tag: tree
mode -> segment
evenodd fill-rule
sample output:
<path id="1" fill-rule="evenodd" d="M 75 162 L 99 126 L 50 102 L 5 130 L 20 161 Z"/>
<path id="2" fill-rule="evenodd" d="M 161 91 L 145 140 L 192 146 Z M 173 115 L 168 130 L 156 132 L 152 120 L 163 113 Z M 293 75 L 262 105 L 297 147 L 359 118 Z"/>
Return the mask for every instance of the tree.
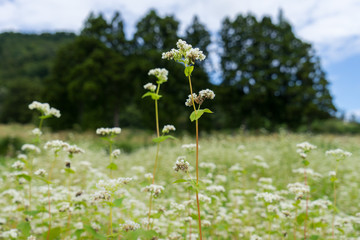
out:
<path id="1" fill-rule="evenodd" d="M 302 41 L 295 36 L 290 25 L 280 15 L 278 24 L 274 24 L 269 17 L 263 17 L 260 22 L 251 14 L 246 16 L 238 15 L 234 22 L 227 18 L 222 23 L 221 35 L 223 47 L 223 53 L 221 57 L 221 65 L 223 73 L 223 80 L 221 84 L 223 97 L 221 103 L 226 111 L 232 113 L 226 121 L 229 127 L 235 127 L 245 124 L 249 127 L 266 127 L 271 129 L 285 123 L 289 128 L 296 128 L 302 124 L 309 124 L 315 119 L 329 118 L 332 113 L 336 110 L 332 102 L 332 98 L 328 89 L 329 84 L 311 45 Z"/>
<path id="2" fill-rule="evenodd" d="M 194 17 L 191 24 L 186 28 L 185 35 L 185 40 L 193 45 L 193 47 L 196 47 L 203 51 L 203 52 L 207 57 L 209 54 L 208 48 L 211 43 L 211 36 L 205 25 L 200 22 L 197 16 L 194 16 Z"/>

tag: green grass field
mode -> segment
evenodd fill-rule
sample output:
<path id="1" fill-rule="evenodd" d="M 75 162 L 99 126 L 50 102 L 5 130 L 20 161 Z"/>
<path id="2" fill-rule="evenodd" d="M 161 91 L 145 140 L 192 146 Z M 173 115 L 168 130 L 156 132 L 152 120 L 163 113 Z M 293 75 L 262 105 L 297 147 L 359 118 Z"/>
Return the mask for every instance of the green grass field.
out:
<path id="1" fill-rule="evenodd" d="M 152 136 L 146 132 L 123 129 L 122 133 L 114 139 L 113 149 L 121 149 L 120 157 L 112 160 L 118 167 L 112 170 L 112 178 L 133 178 L 130 182 L 116 187 L 109 198 L 96 199 L 101 189 L 97 185 L 100 180 L 108 180 L 110 175 L 108 144 L 93 132 L 81 133 L 66 132 L 51 133 L 47 130 L 37 145 L 42 153 L 28 153 L 22 170 L 11 166 L 18 160 L 16 156 L 23 152 L 20 148 L 23 143 L 35 143 L 31 134 L 32 126 L 2 125 L 0 129 L 0 140 L 11 137 L 18 139 L 19 149 L 15 144 L 6 150 L 7 157 L 1 157 L 0 174 L 0 232 L 3 239 L 197 239 L 198 225 L 194 187 L 187 180 L 195 178 L 195 153 L 185 150 L 181 145 L 194 143 L 194 138 L 186 135 L 174 140 L 167 140 L 160 145 L 160 154 L 155 183 L 164 187 L 162 193 L 152 201 L 151 219 L 148 225 L 149 194 L 141 190 L 152 183 L 148 173 L 153 173 L 156 145 L 151 142 Z M 332 239 L 332 223 L 334 219 L 334 239 L 359 239 L 360 235 L 360 160 L 360 136 L 313 135 L 309 134 L 300 135 L 283 132 L 277 134 L 253 135 L 239 132 L 231 134 L 200 134 L 199 171 L 201 183 L 199 187 L 203 235 L 204 239 L 303 239 L 305 223 L 308 239 Z M 303 167 L 302 160 L 297 151 L 297 144 L 306 141 L 318 147 L 306 156 L 309 163 L 307 174 L 310 191 L 308 205 L 308 219 L 305 215 L 306 195 L 296 201 L 293 193 L 289 192 L 288 184 L 297 182 L 304 183 L 304 170 L 293 171 Z M 55 161 L 54 152 L 44 149 L 45 142 L 57 139 L 79 146 L 86 153 L 76 154 L 70 159 L 64 151 L 59 151 Z M 336 185 L 336 207 L 333 206 L 334 190 L 329 172 L 335 170 L 337 161 L 334 157 L 325 155 L 325 151 L 338 148 L 351 152 L 352 156 L 341 160 L 338 167 Z M 173 171 L 178 156 L 185 156 L 190 165 L 189 174 Z M 272 202 L 263 200 L 261 194 L 267 192 L 274 197 Z M 44 177 L 33 175 L 39 169 L 43 169 L 49 174 Z M 50 218 L 48 212 L 50 196 L 51 228 L 49 228 Z M 31 182 L 31 199 L 29 202 L 29 188 Z M 70 169 L 65 163 L 70 160 Z M 30 160 L 33 164 L 30 170 Z"/>

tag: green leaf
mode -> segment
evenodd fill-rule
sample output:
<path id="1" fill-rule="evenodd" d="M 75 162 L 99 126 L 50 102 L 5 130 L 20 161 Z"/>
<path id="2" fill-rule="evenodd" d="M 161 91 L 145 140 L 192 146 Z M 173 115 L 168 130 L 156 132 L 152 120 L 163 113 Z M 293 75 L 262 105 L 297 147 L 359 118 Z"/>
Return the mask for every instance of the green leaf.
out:
<path id="1" fill-rule="evenodd" d="M 309 240 L 318 240 L 320 237 L 317 235 L 311 235 L 309 238 Z"/>
<path id="2" fill-rule="evenodd" d="M 85 231 L 82 229 L 77 229 L 73 235 L 75 235 L 77 239 L 80 239 L 81 234 Z"/>
<path id="3" fill-rule="evenodd" d="M 311 163 L 307 160 L 303 160 L 302 163 L 305 165 L 303 166 L 307 166 Z"/>
<path id="4" fill-rule="evenodd" d="M 65 168 L 65 172 L 69 173 L 70 174 L 74 174 L 75 172 L 73 169 L 69 168 Z"/>
<path id="5" fill-rule="evenodd" d="M 154 100 L 157 100 L 161 98 L 162 96 L 158 94 L 152 92 L 148 92 L 146 93 L 141 97 L 144 98 L 148 96 L 152 96 L 150 97 Z"/>
<path id="6" fill-rule="evenodd" d="M 206 108 L 207 109 L 200 109 L 196 111 L 193 111 L 190 116 L 190 119 L 192 122 L 199 119 L 204 113 L 213 113 L 212 111 Z"/>
<path id="7" fill-rule="evenodd" d="M 103 235 L 98 233 L 89 225 L 85 225 L 84 228 L 84 229 L 94 237 L 96 238 L 94 239 L 107 240 L 106 236 Z"/>
<path id="8" fill-rule="evenodd" d="M 48 212 L 44 210 L 35 210 L 33 211 L 24 211 L 25 216 L 26 215 L 35 216 L 40 213 L 43 212 Z"/>
<path id="9" fill-rule="evenodd" d="M 44 177 L 36 176 L 37 175 L 33 176 L 33 177 L 46 183 L 47 184 L 52 184 L 52 182 L 47 180 L 48 179 L 42 178 Z"/>
<path id="10" fill-rule="evenodd" d="M 18 177 L 16 178 L 23 178 L 28 181 L 30 182 L 32 178 L 30 178 L 32 177 L 26 174 L 20 174 L 16 176 Z"/>
<path id="11" fill-rule="evenodd" d="M 51 240 L 56 240 L 54 239 L 58 240 L 60 239 L 61 229 L 60 227 L 55 227 L 57 228 L 52 228 L 50 231 L 49 237 L 48 239 Z M 48 231 L 45 231 L 43 234 L 43 239 L 47 239 L 47 238 Z"/>
<path id="12" fill-rule="evenodd" d="M 303 225 L 301 224 L 305 221 L 306 215 L 305 213 L 302 213 L 298 215 L 296 219 L 296 220 L 299 225 Z"/>
<path id="13" fill-rule="evenodd" d="M 335 228 L 343 234 L 345 234 L 345 231 L 341 228 L 337 227 L 338 228 Z"/>
<path id="14" fill-rule="evenodd" d="M 169 138 L 172 139 L 174 139 L 175 141 L 176 138 L 170 135 L 164 135 L 166 136 L 162 136 L 152 139 L 153 142 L 158 143 L 162 142 Z"/>
<path id="15" fill-rule="evenodd" d="M 139 229 L 135 231 L 126 232 L 123 236 L 123 239 L 132 240 L 136 240 L 140 238 L 141 236 L 141 239 L 153 239 L 153 238 L 158 236 L 158 235 L 155 231 L 151 230 L 147 230 Z"/>
<path id="16" fill-rule="evenodd" d="M 111 163 L 106 167 L 109 169 L 113 170 L 117 170 L 118 168 L 118 167 L 115 163 Z"/>
<path id="17" fill-rule="evenodd" d="M 124 199 L 125 198 L 118 198 L 120 199 L 115 199 L 113 202 L 113 206 L 116 207 L 120 207 L 121 206 Z"/>
<path id="18" fill-rule="evenodd" d="M 191 76 L 191 74 L 194 68 L 194 66 L 187 66 L 184 70 L 185 76 L 187 77 Z"/>
<path id="19" fill-rule="evenodd" d="M 17 229 L 19 229 L 21 231 L 24 236 L 28 236 L 30 235 L 31 227 L 30 223 L 28 222 L 21 222 L 17 225 Z"/>
<path id="20" fill-rule="evenodd" d="M 179 179 L 173 182 L 174 184 L 177 183 L 187 182 L 188 180 L 183 179 Z"/>

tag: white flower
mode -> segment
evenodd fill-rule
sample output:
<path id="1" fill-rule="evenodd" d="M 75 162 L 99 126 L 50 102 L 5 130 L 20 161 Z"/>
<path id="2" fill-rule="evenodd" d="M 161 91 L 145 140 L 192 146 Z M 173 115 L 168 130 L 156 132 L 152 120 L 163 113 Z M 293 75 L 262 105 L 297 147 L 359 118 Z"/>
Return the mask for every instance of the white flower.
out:
<path id="1" fill-rule="evenodd" d="M 45 143 L 44 148 L 45 150 L 50 149 L 54 151 L 55 152 L 57 152 L 69 146 L 69 144 L 60 140 L 51 140 L 53 141 L 49 141 Z"/>
<path id="2" fill-rule="evenodd" d="M 148 83 L 143 86 L 145 88 L 143 89 L 150 90 L 151 92 L 155 92 L 155 91 L 157 87 L 157 86 L 151 83 Z"/>
<path id="3" fill-rule="evenodd" d="M 69 145 L 67 144 L 64 148 L 64 150 L 70 154 L 70 155 L 82 153 L 86 153 L 85 152 L 82 148 L 80 148 L 76 145 Z"/>
<path id="4" fill-rule="evenodd" d="M 303 150 L 304 153 L 305 151 L 305 153 L 309 151 L 317 148 L 316 146 L 311 144 L 308 142 L 303 142 L 298 144 L 295 146 L 299 149 Z"/>
<path id="5" fill-rule="evenodd" d="M 96 130 L 96 134 L 101 135 L 117 135 L 121 133 L 121 128 L 117 127 L 113 127 L 115 128 L 99 128 Z"/>
<path id="6" fill-rule="evenodd" d="M 111 198 L 111 194 L 107 191 L 100 191 L 96 192 L 90 196 L 90 200 L 93 202 L 102 201 L 109 201 Z"/>
<path id="7" fill-rule="evenodd" d="M 162 193 L 160 192 L 164 191 L 164 187 L 163 187 L 159 185 L 152 184 L 148 186 L 147 186 L 142 189 L 143 192 L 148 192 L 155 197 L 157 197 Z"/>
<path id="8" fill-rule="evenodd" d="M 77 229 L 83 229 L 83 227 L 84 227 L 82 222 L 78 222 L 74 224 L 74 227 Z"/>
<path id="9" fill-rule="evenodd" d="M 39 170 L 35 171 L 34 175 L 35 173 L 35 175 L 43 177 L 47 175 L 47 172 L 43 169 L 37 169 Z"/>
<path id="10" fill-rule="evenodd" d="M 119 157 L 121 153 L 120 149 L 115 149 L 111 154 L 112 157 L 114 158 L 118 158 Z"/>
<path id="11" fill-rule="evenodd" d="M 120 228 L 121 228 L 126 232 L 130 231 L 134 231 L 140 228 L 140 225 L 139 224 L 134 222 L 130 220 L 126 220 L 124 224 L 120 224 Z"/>
<path id="12" fill-rule="evenodd" d="M 18 154 L 17 157 L 17 159 L 24 161 L 28 160 L 27 159 L 27 156 L 24 154 Z"/>
<path id="13" fill-rule="evenodd" d="M 329 150 L 324 154 L 334 156 L 335 158 L 340 160 L 341 159 L 345 159 L 343 158 L 349 157 L 353 154 L 349 152 L 348 152 L 338 148 L 338 149 Z"/>
<path id="14" fill-rule="evenodd" d="M 151 69 L 148 73 L 148 75 L 155 75 L 153 76 L 157 77 L 160 82 L 166 82 L 168 78 L 168 71 L 164 68 L 154 68 L 156 69 Z"/>
<path id="15" fill-rule="evenodd" d="M 143 176 L 148 179 L 152 179 L 153 178 L 153 174 L 151 173 L 147 173 Z"/>
<path id="16" fill-rule="evenodd" d="M 37 101 L 33 101 L 29 106 L 30 111 L 31 110 L 35 109 L 39 111 L 45 116 L 54 116 L 58 118 L 61 116 L 60 111 L 54 108 L 50 107 L 51 106 L 47 103 L 41 103 Z"/>
<path id="17" fill-rule="evenodd" d="M 36 128 L 32 130 L 32 134 L 36 136 L 41 136 L 42 135 L 42 131 L 38 128 Z"/>
<path id="18" fill-rule="evenodd" d="M 272 203 L 274 201 L 278 201 L 282 198 L 279 195 L 267 192 L 263 192 L 265 193 L 258 193 L 255 197 L 256 200 L 262 199 L 266 202 L 268 203 Z"/>
<path id="19" fill-rule="evenodd" d="M 18 170 L 22 170 L 24 168 L 25 164 L 24 163 L 20 161 L 16 161 L 11 167 Z"/>
<path id="20" fill-rule="evenodd" d="M 330 171 L 328 175 L 330 176 L 328 177 L 336 177 L 336 172 L 334 171 Z"/>
<path id="21" fill-rule="evenodd" d="M 165 134 L 169 133 L 170 131 L 174 131 L 177 129 L 172 125 L 165 125 L 162 130 L 162 133 Z"/>
<path id="22" fill-rule="evenodd" d="M 199 98 L 198 97 L 196 93 L 194 93 L 191 95 L 192 94 L 188 95 L 188 98 L 185 103 L 185 106 L 192 107 L 193 105 L 193 98 L 195 103 L 195 99 Z"/>
<path id="23" fill-rule="evenodd" d="M 18 234 L 18 230 L 16 229 L 11 229 L 8 231 L 4 231 L 0 236 L 8 239 L 9 238 L 17 238 L 19 233 Z"/>
<path id="24" fill-rule="evenodd" d="M 196 59 L 197 60 L 203 61 L 206 57 L 200 49 L 196 48 L 192 48 L 192 45 L 188 44 L 187 42 L 180 39 L 179 39 L 176 44 L 178 49 L 172 49 L 171 51 L 163 53 L 162 56 L 163 59 L 172 60 L 172 59 L 179 62 L 184 61 L 186 65 L 190 65 L 195 63 Z"/>
<path id="25" fill-rule="evenodd" d="M 28 151 L 33 152 L 40 153 L 41 151 L 39 148 L 32 144 L 24 144 L 21 148 L 22 151 Z"/>
<path id="26" fill-rule="evenodd" d="M 310 192 L 310 187 L 301 183 L 297 182 L 296 183 L 290 184 L 287 185 L 287 187 L 291 193 L 295 194 L 296 196 L 296 198 L 294 199 L 298 200 L 303 198 L 305 194 Z"/>
<path id="27" fill-rule="evenodd" d="M 174 171 L 179 172 L 177 171 L 182 171 L 186 173 L 189 171 L 189 165 L 190 167 L 189 161 L 188 163 L 185 159 L 185 156 L 181 156 L 177 158 L 176 162 L 174 168 L 173 166 Z"/>
<path id="28" fill-rule="evenodd" d="M 201 90 L 199 93 L 199 97 L 202 99 L 211 99 L 211 100 L 215 98 L 215 94 L 212 90 L 208 89 L 204 89 L 206 90 Z"/>
<path id="29" fill-rule="evenodd" d="M 26 239 L 29 240 L 36 240 L 36 237 L 32 235 L 31 235 Z"/>
<path id="30" fill-rule="evenodd" d="M 262 240 L 262 238 L 260 236 L 256 235 L 251 235 L 251 236 L 250 240 Z"/>
<path id="31" fill-rule="evenodd" d="M 225 192 L 225 188 L 223 186 L 219 185 L 213 185 L 209 186 L 205 189 L 208 191 L 212 193 L 221 193 Z"/>
<path id="32" fill-rule="evenodd" d="M 101 190 L 111 192 L 115 192 L 118 190 L 124 185 L 128 183 L 134 179 L 131 178 L 120 178 L 116 179 L 100 180 L 96 185 L 96 187 Z"/>

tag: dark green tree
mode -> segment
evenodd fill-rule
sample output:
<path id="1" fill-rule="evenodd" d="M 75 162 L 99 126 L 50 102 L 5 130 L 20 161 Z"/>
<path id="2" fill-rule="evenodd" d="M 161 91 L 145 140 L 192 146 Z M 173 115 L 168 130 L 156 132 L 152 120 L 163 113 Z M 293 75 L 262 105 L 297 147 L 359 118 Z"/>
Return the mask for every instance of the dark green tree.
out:
<path id="1" fill-rule="evenodd" d="M 332 102 L 332 98 L 328 89 L 329 84 L 311 45 L 302 41 L 295 36 L 289 23 L 280 15 L 278 24 L 273 23 L 270 17 L 263 17 L 259 22 L 254 16 L 250 14 L 246 16 L 239 15 L 232 22 L 228 17 L 222 22 L 221 36 L 223 47 L 223 53 L 221 57 L 221 65 L 223 73 L 223 80 L 221 84 L 221 104 L 225 112 L 231 112 L 225 121 L 228 127 L 238 127 L 243 124 L 252 128 L 265 127 L 269 129 L 284 124 L 293 129 L 303 124 L 310 124 L 313 120 L 328 118 L 336 110 Z"/>
<path id="2" fill-rule="evenodd" d="M 194 16 L 194 17 L 191 24 L 186 28 L 184 40 L 193 45 L 193 47 L 196 47 L 203 51 L 203 52 L 207 57 L 209 54 L 208 48 L 211 43 L 211 36 L 209 31 L 207 30 L 205 25 L 200 22 L 197 16 Z"/>

